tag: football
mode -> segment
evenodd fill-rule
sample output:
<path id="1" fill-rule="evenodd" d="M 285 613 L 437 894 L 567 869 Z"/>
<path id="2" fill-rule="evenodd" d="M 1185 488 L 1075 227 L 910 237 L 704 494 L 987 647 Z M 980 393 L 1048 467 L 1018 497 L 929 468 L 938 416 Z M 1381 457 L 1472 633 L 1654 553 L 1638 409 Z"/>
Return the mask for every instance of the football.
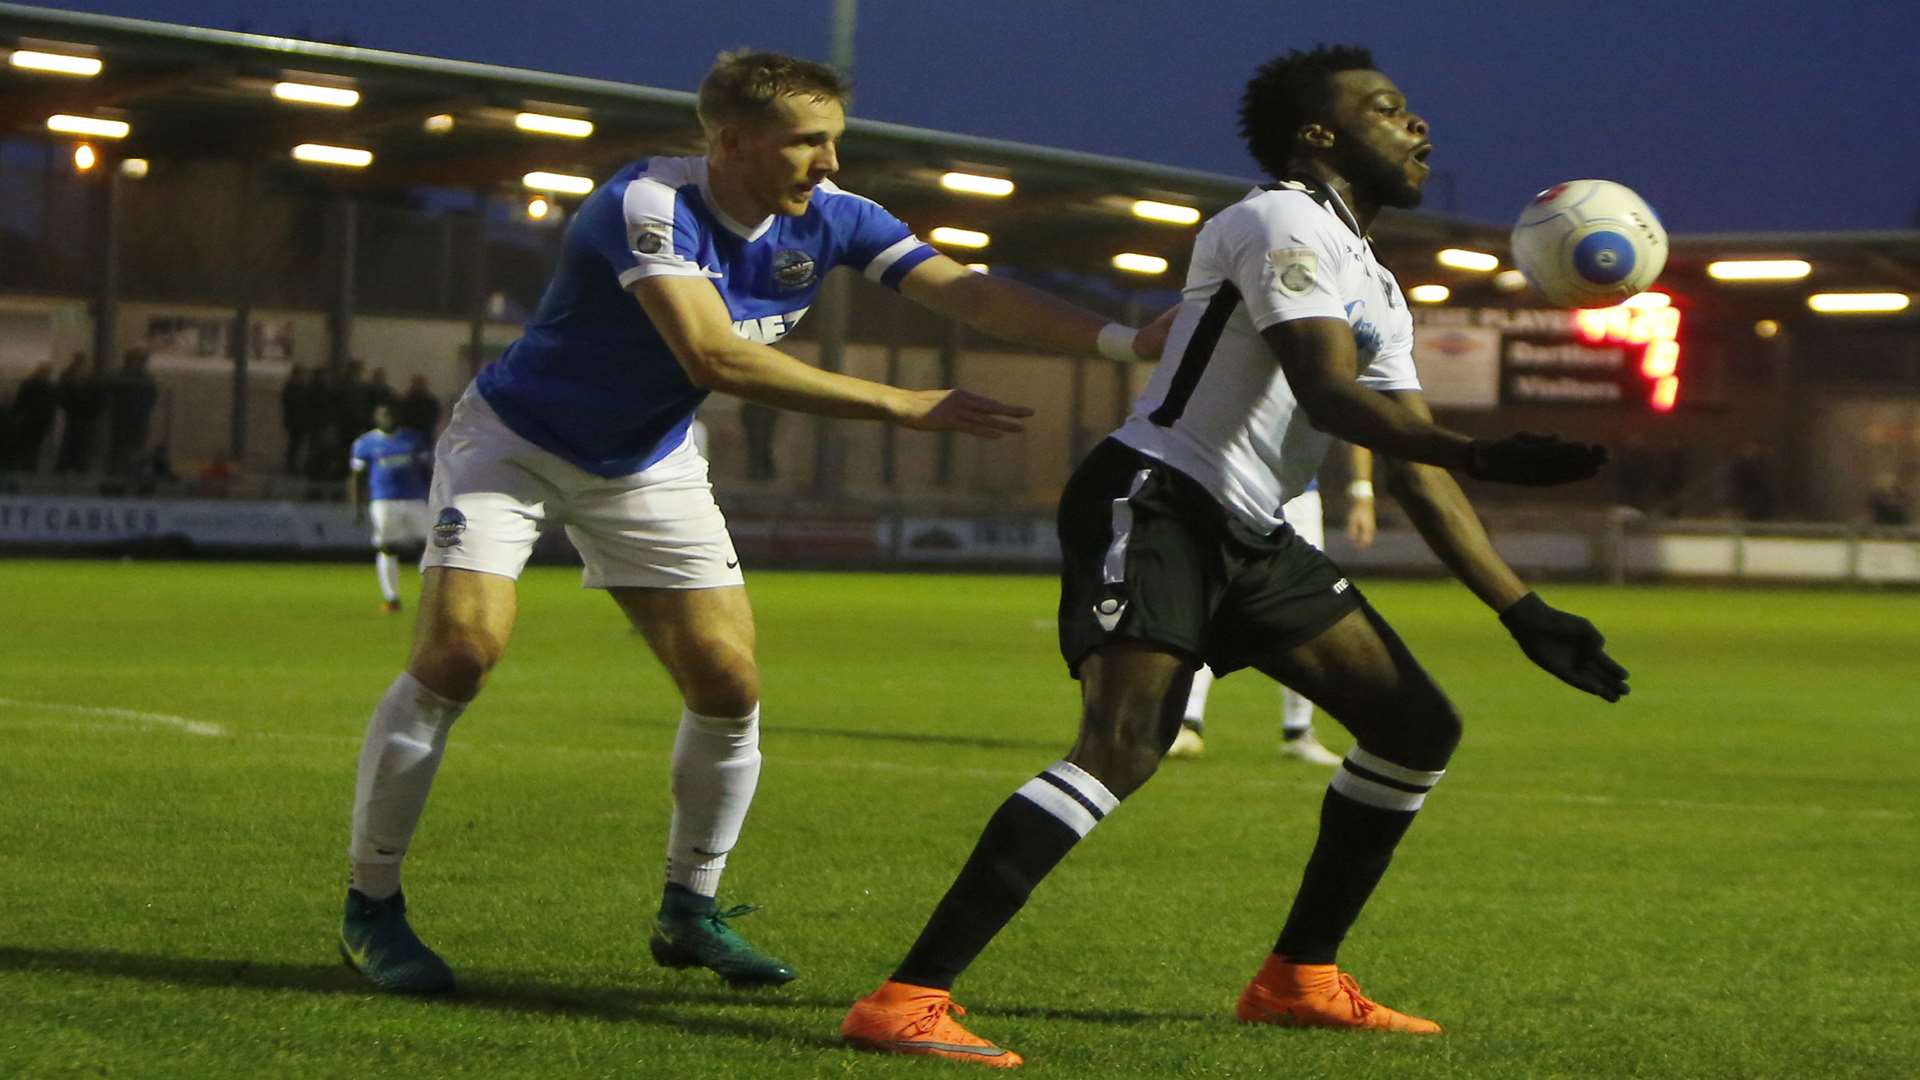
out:
<path id="1" fill-rule="evenodd" d="M 1651 207 L 1636 193 L 1620 183 L 1595 178 L 1561 182 L 1539 193 L 1522 211 L 1511 233 L 1512 260 L 1530 284 L 1553 304 L 1570 307 L 1595 307 L 1616 304 L 1649 288 L 1659 276 L 1667 260 L 1668 242 L 1664 227 Z"/>

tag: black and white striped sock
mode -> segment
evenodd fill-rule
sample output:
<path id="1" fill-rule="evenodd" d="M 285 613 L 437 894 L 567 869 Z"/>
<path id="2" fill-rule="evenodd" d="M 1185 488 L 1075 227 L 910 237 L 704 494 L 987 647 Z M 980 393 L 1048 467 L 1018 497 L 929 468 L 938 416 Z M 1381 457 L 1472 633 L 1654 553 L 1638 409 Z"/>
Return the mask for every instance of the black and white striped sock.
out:
<path id="1" fill-rule="evenodd" d="M 1322 805 L 1319 835 L 1291 911 L 1273 952 L 1294 963 L 1318 964 L 1333 963 L 1339 946 L 1364 907 L 1427 795 L 1445 772 L 1410 769 L 1355 746 L 1332 779 Z"/>
<path id="2" fill-rule="evenodd" d="M 1064 858 L 1071 848 L 1117 806 L 1119 801 L 1097 778 L 1063 759 L 1022 785 L 992 816 L 970 857 L 893 977 L 895 981 L 946 990 L 1026 902 L 1033 888 Z"/>

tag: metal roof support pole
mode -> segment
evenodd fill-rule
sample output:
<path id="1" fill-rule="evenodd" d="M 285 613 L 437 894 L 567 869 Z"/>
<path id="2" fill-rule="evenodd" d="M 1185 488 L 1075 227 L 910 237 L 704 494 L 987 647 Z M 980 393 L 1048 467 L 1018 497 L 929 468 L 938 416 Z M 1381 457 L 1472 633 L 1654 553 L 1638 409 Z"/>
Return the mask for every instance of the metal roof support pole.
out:
<path id="1" fill-rule="evenodd" d="M 949 322 L 949 332 L 940 349 L 938 357 L 938 387 L 951 388 L 958 386 L 958 368 L 966 337 L 966 326 L 957 320 Z M 936 434 L 934 484 L 939 489 L 950 489 L 953 483 L 954 432 L 942 431 Z"/>
<path id="2" fill-rule="evenodd" d="M 329 316 L 329 367 L 336 372 L 342 370 L 352 358 L 352 336 L 355 313 L 358 215 L 358 203 L 351 194 L 343 191 L 336 198 L 334 209 L 338 261 L 335 293 Z"/>
<path id="3" fill-rule="evenodd" d="M 250 159 L 239 165 L 237 225 L 232 247 L 233 254 L 235 311 L 229 339 L 232 374 L 229 431 L 229 459 L 237 464 L 244 462 L 247 442 L 247 416 L 251 336 L 255 272 L 260 261 L 253 244 L 253 219 L 259 184 L 259 164 Z"/>
<path id="4" fill-rule="evenodd" d="M 472 279 L 466 373 L 469 379 L 478 374 L 483 362 L 484 329 L 489 296 L 487 288 L 487 237 L 488 233 L 487 196 L 484 190 L 475 189 L 474 232 L 468 266 Z"/>
<path id="5" fill-rule="evenodd" d="M 851 271 L 828 274 L 821 286 L 812 309 L 813 316 L 822 321 L 818 366 L 825 371 L 839 373 L 845 370 L 845 348 L 851 309 Z M 839 494 L 845 483 L 840 468 L 840 444 L 837 425 L 833 418 L 822 415 L 815 418 L 815 461 L 813 491 L 817 496 L 828 497 Z"/>
<path id="6" fill-rule="evenodd" d="M 96 372 L 104 373 L 112 369 L 113 357 L 117 354 L 121 266 L 121 236 L 123 229 L 123 181 L 116 165 L 110 162 L 100 165 L 99 185 L 95 192 L 98 273 L 93 308 L 93 365 Z"/>

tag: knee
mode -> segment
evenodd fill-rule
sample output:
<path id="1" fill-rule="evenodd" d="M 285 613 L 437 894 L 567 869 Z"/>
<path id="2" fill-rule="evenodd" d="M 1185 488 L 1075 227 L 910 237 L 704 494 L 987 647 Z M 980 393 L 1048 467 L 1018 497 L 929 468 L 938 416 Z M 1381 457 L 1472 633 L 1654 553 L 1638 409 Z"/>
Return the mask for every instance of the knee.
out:
<path id="1" fill-rule="evenodd" d="M 1383 749 L 1367 748 L 1396 763 L 1415 769 L 1438 771 L 1444 769 L 1462 738 L 1463 724 L 1459 712 L 1442 696 L 1436 693 L 1431 698 L 1408 712 L 1407 721 Z"/>
<path id="2" fill-rule="evenodd" d="M 713 646 L 699 649 L 693 659 L 683 665 L 679 674 L 680 688 L 687 707 L 693 712 L 710 717 L 746 718 L 759 704 L 760 686 L 757 664 L 747 651 L 727 646 Z"/>
<path id="3" fill-rule="evenodd" d="M 441 695 L 459 701 L 471 700 L 478 694 L 488 674 L 503 652 L 504 644 L 485 632 L 475 628 L 462 628 L 436 634 L 416 647 L 408 669 L 420 682 Z"/>
<path id="4" fill-rule="evenodd" d="M 1067 759 L 1098 779 L 1117 798 L 1123 799 L 1144 785 L 1155 773 L 1171 740 L 1171 733 L 1162 733 L 1161 710 L 1151 703 L 1140 708 L 1125 710 L 1120 716 L 1109 718 L 1090 716 L 1084 717 L 1082 738 Z"/>

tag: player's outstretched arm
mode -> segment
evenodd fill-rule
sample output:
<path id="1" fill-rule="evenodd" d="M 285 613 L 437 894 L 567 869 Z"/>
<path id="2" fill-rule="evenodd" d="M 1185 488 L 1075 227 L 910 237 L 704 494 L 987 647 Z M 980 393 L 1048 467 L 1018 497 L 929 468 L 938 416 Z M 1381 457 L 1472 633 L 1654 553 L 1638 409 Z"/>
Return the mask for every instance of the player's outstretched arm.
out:
<path id="1" fill-rule="evenodd" d="M 1032 415 L 1032 410 L 961 390 L 914 391 L 815 368 L 767 346 L 745 340 L 734 332 L 726 307 L 714 287 L 703 278 L 659 276 L 637 280 L 630 288 L 692 382 L 700 387 L 782 408 L 828 416 L 889 421 L 920 430 L 950 430 L 992 438 L 1024 430 L 1018 419 Z"/>
<path id="2" fill-rule="evenodd" d="M 913 268 L 901 282 L 901 293 L 922 306 L 1001 340 L 1062 352 L 1105 355 L 1112 359 L 1158 360 L 1177 306 L 1139 331 L 1113 324 L 1101 315 L 1015 281 L 972 271 L 944 255 L 936 254 Z"/>
<path id="3" fill-rule="evenodd" d="M 1567 483 L 1592 477 L 1606 461 L 1602 447 L 1569 442 L 1550 435 L 1519 434 L 1495 441 L 1475 440 L 1406 409 L 1383 394 L 1358 385 L 1358 355 L 1349 322 L 1329 317 L 1308 317 L 1276 323 L 1262 332 L 1282 367 L 1294 395 L 1316 428 L 1370 450 L 1404 460 L 1460 470 L 1478 479 L 1508 483 L 1541 485 Z"/>
<path id="4" fill-rule="evenodd" d="M 1382 462 L 1387 486 L 1425 541 L 1454 575 L 1498 614 L 1527 656 L 1545 670 L 1573 686 L 1611 702 L 1627 694 L 1627 672 L 1604 652 L 1604 637 L 1587 620 L 1549 607 L 1521 581 L 1494 549 L 1480 520 L 1451 474 L 1440 468 L 1386 457 Z M 1422 397 L 1417 392 L 1389 392 L 1394 401 L 1417 415 L 1431 415 Z"/>

